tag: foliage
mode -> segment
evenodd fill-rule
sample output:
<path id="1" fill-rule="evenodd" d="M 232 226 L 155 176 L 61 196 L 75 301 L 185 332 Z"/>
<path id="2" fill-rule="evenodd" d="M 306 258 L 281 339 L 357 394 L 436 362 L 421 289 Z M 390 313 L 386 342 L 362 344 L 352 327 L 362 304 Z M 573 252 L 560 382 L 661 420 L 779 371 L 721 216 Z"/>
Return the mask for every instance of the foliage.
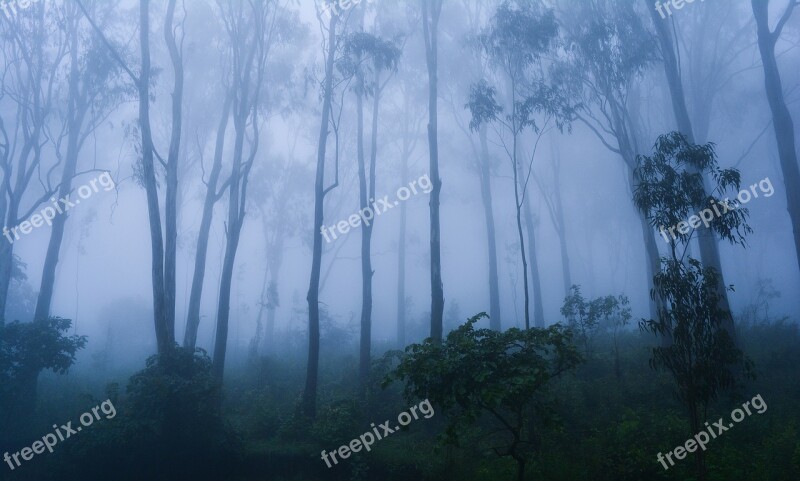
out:
<path id="1" fill-rule="evenodd" d="M 668 229 L 686 221 L 689 217 L 706 209 L 712 213 L 720 212 L 708 221 L 708 228 L 721 238 L 735 244 L 744 244 L 744 235 L 753 232 L 746 222 L 750 213 L 735 200 L 721 199 L 728 189 L 740 190 L 740 172 L 735 169 L 719 169 L 714 144 L 692 145 L 680 132 L 672 132 L 661 136 L 656 140 L 653 156 L 639 156 L 638 165 L 634 172 L 637 183 L 634 193 L 634 201 L 656 229 Z M 675 252 L 677 242 L 687 247 L 696 229 L 676 229 L 670 229 L 669 239 L 674 258 L 681 257 Z M 704 186 L 704 177 L 714 181 L 708 194 Z"/>
<path id="2" fill-rule="evenodd" d="M 581 293 L 580 286 L 574 285 L 570 289 L 571 294 L 565 298 L 561 311 L 567 320 L 570 326 L 578 335 L 584 344 L 585 354 L 589 355 L 591 339 L 599 329 L 610 329 L 616 334 L 617 330 L 627 325 L 631 318 L 631 312 L 627 296 L 621 295 L 617 297 L 611 296 L 600 297 L 590 301 L 586 300 Z"/>
<path id="3" fill-rule="evenodd" d="M 544 53 L 551 48 L 558 34 L 558 27 L 553 10 L 539 1 L 514 2 L 504 1 L 496 10 L 489 24 L 478 37 L 478 41 L 492 63 L 502 68 L 512 77 L 519 78 L 523 75 L 526 69 L 538 61 Z"/>
<path id="4" fill-rule="evenodd" d="M 690 258 L 687 265 L 673 260 L 665 260 L 663 270 L 654 277 L 654 291 L 667 304 L 659 308 L 657 320 L 641 320 L 640 325 L 641 329 L 672 339 L 668 346 L 654 347 L 650 367 L 665 369 L 672 374 L 677 384 L 677 398 L 692 411 L 699 407 L 704 415 L 708 405 L 723 392 L 736 388 L 739 369 L 744 368 L 746 374 L 750 374 L 753 365 L 735 345 L 733 340 L 723 326 L 723 320 L 731 314 L 720 307 L 721 296 L 718 288 L 719 276 L 713 268 L 705 267 L 697 260 Z"/>
<path id="5" fill-rule="evenodd" d="M 63 335 L 71 328 L 71 320 L 52 316 L 48 320 L 34 323 L 23 323 L 16 321 L 5 324 L 0 323 L 0 388 L 2 393 L 22 376 L 32 372 L 38 373 L 43 370 L 50 369 L 60 374 L 65 374 L 75 361 L 76 352 L 86 346 L 87 336 L 67 336 Z"/>
<path id="6" fill-rule="evenodd" d="M 450 413 L 446 436 L 447 441 L 458 445 L 459 432 L 477 422 L 482 415 L 489 413 L 505 435 L 505 450 L 493 448 L 499 456 L 513 456 L 523 470 L 525 463 L 523 445 L 531 445 L 537 442 L 531 425 L 537 404 L 535 397 L 554 378 L 578 365 L 583 360 L 573 344 L 573 333 L 559 323 L 548 328 L 522 330 L 514 328 L 499 332 L 488 329 L 475 329 L 475 324 L 487 314 L 481 313 L 471 318 L 463 325 L 448 334 L 446 340 L 439 344 L 428 338 L 424 343 L 408 346 L 397 368 L 387 379 L 386 384 L 394 380 L 405 381 L 404 395 L 407 400 L 427 398 L 437 409 Z"/>
<path id="7" fill-rule="evenodd" d="M 155 355 L 148 358 L 145 369 L 131 376 L 127 389 L 132 410 L 138 418 L 150 420 L 162 429 L 187 428 L 186 434 L 192 436 L 200 434 L 218 422 L 221 393 L 219 385 L 211 373 L 212 362 L 203 349 L 192 350 L 176 347 L 164 356 Z"/>
<path id="8" fill-rule="evenodd" d="M 396 71 L 401 52 L 395 43 L 365 32 L 353 32 L 343 38 L 343 52 L 341 57 L 337 62 L 337 68 L 345 78 L 356 76 L 361 80 L 355 88 L 359 89 L 363 88 L 365 94 L 372 95 L 376 88 L 382 87 L 369 82 L 364 82 L 364 78 L 376 76 L 383 70 Z"/>

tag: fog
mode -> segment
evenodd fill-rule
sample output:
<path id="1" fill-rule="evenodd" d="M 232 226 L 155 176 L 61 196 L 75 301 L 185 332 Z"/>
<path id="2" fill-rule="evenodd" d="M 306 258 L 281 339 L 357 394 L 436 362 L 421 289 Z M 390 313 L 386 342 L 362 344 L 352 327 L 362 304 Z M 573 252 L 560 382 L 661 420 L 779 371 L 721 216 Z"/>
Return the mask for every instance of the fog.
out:
<path id="1" fill-rule="evenodd" d="M 3 474 L 16 479 L 105 479 L 115 469 L 159 479 L 255 479 L 260 468 L 274 479 L 613 479 L 723 479 L 725 456 L 751 449 L 739 437 L 666 471 L 654 458 L 694 433 L 715 409 L 725 411 L 760 392 L 785 410 L 769 426 L 797 421 L 797 370 L 767 361 L 797 359 L 800 270 L 800 176 L 797 159 L 800 13 L 786 0 L 721 1 L 557 0 L 514 2 L 483 0 L 362 1 L 260 0 L 175 1 L 11 0 L 2 6 L 2 92 L 0 96 L 0 159 L 4 239 L 0 239 L 1 373 L 5 418 L 0 450 L 12 452 L 107 398 L 115 404 L 120 426 L 175 401 L 195 416 L 165 426 L 158 437 L 81 433 L 82 443 L 119 446 L 129 456 L 148 456 L 145 446 L 198 437 L 179 426 L 211 417 L 221 426 L 209 435 L 225 449 L 200 443 L 186 452 L 208 458 L 190 469 L 166 454 L 150 472 L 110 455 L 107 467 L 79 468 L 65 453 L 41 455 Z M 467 399 L 436 400 L 436 386 L 422 383 L 407 345 L 460 347 L 455 338 L 479 312 L 474 328 L 513 333 L 570 331 L 585 363 L 541 393 L 566 404 L 564 433 L 536 417 L 531 451 L 501 436 L 504 456 L 491 435 L 468 434 L 452 460 L 419 467 L 436 455 L 405 452 L 416 443 L 432 447 L 450 422 L 471 411 Z M 555 469 L 574 457 L 565 446 L 588 430 L 608 433 L 624 417 L 623 407 L 675 415 L 671 422 L 635 420 L 653 424 L 643 461 L 608 467 L 586 457 L 586 470 Z M 698 402 L 689 384 L 658 361 L 659 336 L 680 342 L 680 326 L 697 320 L 736 354 L 719 344 L 699 346 L 729 360 L 702 364 L 713 372 L 733 372 Z M 315 444 L 344 445 L 388 412 L 393 416 L 424 393 L 437 410 L 432 422 L 413 437 L 325 468 Z M 171 383 L 208 375 L 210 391 L 179 389 L 164 402 L 145 363 L 164 370 Z M 612 406 L 602 427 L 588 418 L 603 371 L 622 384 L 603 398 Z M 751 431 L 796 454 L 800 434 L 765 425 Z M 590 299 L 617 298 L 619 310 L 593 325 Z M 769 479 L 789 479 L 800 472 L 797 460 L 774 463 Z M 178 374 L 165 358 L 187 355 L 200 374 Z M 43 342 L 9 330 L 40 325 Z M 750 378 L 733 365 L 753 359 L 758 376 Z M 636 442 L 626 437 L 618 446 L 631 459 Z M 705 280 L 702 307 L 691 293 Z M 425 363 L 443 386 L 451 380 Z M 345 422 L 335 412 L 355 406 Z M 691 258 L 712 271 L 693 271 Z M 730 200 L 730 212 L 711 211 Z M 398 375 L 386 392 L 380 383 Z M 48 319 L 70 320 L 57 328 Z"/>

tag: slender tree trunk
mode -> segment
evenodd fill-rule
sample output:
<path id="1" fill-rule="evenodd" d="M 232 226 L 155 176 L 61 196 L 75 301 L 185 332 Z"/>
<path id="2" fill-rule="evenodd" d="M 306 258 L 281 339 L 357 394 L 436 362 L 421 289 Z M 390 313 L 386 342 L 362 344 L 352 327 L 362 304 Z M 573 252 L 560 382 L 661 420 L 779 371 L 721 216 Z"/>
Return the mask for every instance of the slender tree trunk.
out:
<path id="1" fill-rule="evenodd" d="M 253 20 L 252 33 L 238 34 L 238 29 L 231 29 L 231 45 L 239 59 L 234 65 L 235 96 L 233 114 L 235 137 L 230 181 L 226 246 L 221 276 L 212 372 L 220 384 L 222 383 L 226 358 L 229 327 L 231 289 L 235 258 L 238 248 L 241 230 L 244 224 L 248 179 L 258 148 L 259 140 L 259 94 L 263 78 L 263 71 L 268 49 L 265 38 L 264 11 L 265 5 L 258 3 L 251 4 Z M 247 160 L 243 163 L 245 136 L 249 117 L 252 130 L 250 149 Z M 250 34 L 252 45 L 245 47 Z M 237 12 L 235 17 L 242 18 L 242 12 Z M 256 71 L 255 77 L 252 72 L 255 67 Z"/>
<path id="2" fill-rule="evenodd" d="M 141 132 L 142 148 L 142 168 L 146 193 L 149 219 L 152 257 L 152 286 L 154 309 L 154 323 L 159 354 L 164 354 L 171 349 L 174 343 L 174 337 L 169 336 L 172 331 L 168 326 L 167 301 L 165 292 L 164 261 L 164 250 L 159 202 L 155 172 L 153 146 L 149 112 L 151 67 L 149 43 L 149 0 L 140 0 L 140 35 L 141 65 L 138 85 L 139 101 L 139 120 Z"/>
<path id="3" fill-rule="evenodd" d="M 182 109 L 184 78 L 181 54 L 175 41 L 173 22 L 176 0 L 169 0 L 165 17 L 164 36 L 172 64 L 174 75 L 174 87 L 172 95 L 172 129 L 166 169 L 165 230 L 165 261 L 164 268 L 165 276 L 164 283 L 165 323 L 171 343 L 174 343 L 175 333 L 176 273 L 177 239 L 177 206 L 179 185 L 178 180 L 178 168 L 182 127 Z"/>
<path id="4" fill-rule="evenodd" d="M 482 125 L 479 131 L 480 143 L 480 159 L 479 174 L 481 186 L 481 193 L 486 226 L 489 269 L 490 326 L 490 328 L 497 331 L 501 331 L 501 320 L 496 243 L 495 224 L 493 212 L 491 183 L 490 158 L 488 147 L 486 126 Z"/>
<path id="5" fill-rule="evenodd" d="M 530 253 L 530 274 L 531 278 L 534 307 L 534 326 L 538 328 L 545 328 L 543 309 L 543 301 L 537 251 L 535 237 L 535 229 L 529 201 L 529 196 L 525 194 L 523 209 L 526 229 L 528 237 L 528 245 Z"/>
<path id="6" fill-rule="evenodd" d="M 442 341 L 443 331 L 443 322 L 444 300 L 441 265 L 440 197 L 442 183 L 439 172 L 438 147 L 438 96 L 437 92 L 438 46 L 438 23 L 442 5 L 442 0 L 422 0 L 424 38 L 425 42 L 429 92 L 429 120 L 427 128 L 428 132 L 430 161 L 429 166 L 431 180 L 433 187 L 430 196 L 430 246 L 431 268 L 431 338 L 438 342 Z"/>
<path id="7" fill-rule="evenodd" d="M 400 222 L 398 246 L 398 267 L 397 290 L 397 347 L 403 349 L 406 345 L 406 297 L 405 293 L 406 275 L 406 240 L 407 218 L 407 210 L 406 203 L 401 203 L 400 208 Z M 401 177 L 403 186 L 408 184 L 408 158 L 404 155 L 402 160 Z"/>
<path id="8" fill-rule="evenodd" d="M 776 32 L 770 32 L 768 17 L 769 0 L 752 0 L 752 7 L 757 27 L 759 49 L 762 60 L 766 94 L 772 115 L 774 131 L 778 148 L 780 163 L 784 179 L 787 202 L 787 208 L 791 221 L 797 261 L 800 267 L 800 168 L 798 167 L 797 150 L 793 120 L 785 101 L 779 69 L 775 56 L 775 45 L 782 31 L 776 27 Z M 789 6 L 782 19 L 788 19 L 792 12 L 793 6 Z"/>
<path id="9" fill-rule="evenodd" d="M 359 364 L 359 377 L 362 387 L 366 382 L 369 372 L 371 337 L 372 285 L 371 246 L 371 235 L 372 225 L 363 224 L 361 230 L 361 261 L 362 295 Z M 364 83 L 363 74 L 359 74 L 357 90 L 357 144 L 358 169 L 359 183 L 359 205 L 362 210 L 369 207 L 369 199 L 373 197 L 371 183 L 367 178 L 364 149 L 363 145 L 364 139 L 364 112 L 363 101 Z M 373 111 L 373 143 L 375 134 L 376 122 L 375 114 Z M 374 171 L 369 174 L 371 179 Z"/>
<path id="10" fill-rule="evenodd" d="M 256 320 L 256 331 L 250 343 L 249 350 L 249 356 L 252 360 L 258 357 L 260 345 L 264 332 L 263 317 L 267 307 L 267 300 L 269 285 L 269 263 L 267 262 L 262 283 L 262 287 L 258 304 L 259 308 Z"/>
<path id="11" fill-rule="evenodd" d="M 209 237 L 214 207 L 220 197 L 217 191 L 217 187 L 221 170 L 226 131 L 229 120 L 233 94 L 229 93 L 226 98 L 217 131 L 213 163 L 207 186 L 197 243 L 195 257 L 194 270 L 191 288 L 183 346 L 193 350 L 196 346 L 197 336 L 200 319 L 200 308 L 206 265 Z"/>
<path id="12" fill-rule="evenodd" d="M 522 270 L 524 294 L 524 316 L 526 329 L 530 329 L 530 306 L 528 278 L 528 266 L 525 247 L 525 242 L 522 225 L 522 203 L 520 198 L 519 185 L 519 174 L 517 154 L 517 142 L 516 125 L 512 126 L 513 132 L 513 150 L 512 154 L 513 172 L 514 192 L 516 215 L 516 219 L 520 252 L 522 263 Z"/>
<path id="13" fill-rule="evenodd" d="M 221 274 L 214 353 L 213 373 L 220 383 L 223 377 L 227 348 L 228 331 L 232 280 L 236 253 L 238 246 L 240 229 L 243 222 L 244 212 L 240 210 L 240 180 L 244 141 L 245 118 L 241 118 L 242 110 L 247 111 L 243 99 L 237 109 L 237 117 L 235 121 L 236 135 L 229 193 L 228 224 L 228 233 L 226 237 L 226 246 Z M 246 98 L 247 94 L 241 93 L 242 99 Z M 253 121 L 258 122 L 254 117 Z"/>
<path id="14" fill-rule="evenodd" d="M 530 206 L 530 197 L 527 191 L 527 185 L 522 185 L 522 205 L 526 231 L 528 238 L 528 253 L 530 261 L 529 265 L 534 307 L 534 326 L 540 328 L 544 328 L 544 318 L 542 300 L 541 285 L 536 247 L 535 234 L 535 227 L 533 222 L 533 218 Z M 524 179 L 525 177 L 522 165 L 518 162 L 519 158 L 518 151 L 520 147 L 515 134 L 514 147 L 515 167 L 517 170 L 518 179 Z M 515 90 L 516 82 L 512 80 L 512 105 L 516 106 L 516 101 Z M 526 288 L 526 296 L 529 294 Z M 529 327 L 528 322 L 525 328 Z"/>
<path id="15" fill-rule="evenodd" d="M 555 147 L 553 148 L 554 188 L 553 192 L 556 230 L 559 238 L 559 243 L 561 256 L 562 272 L 562 276 L 564 288 L 564 297 L 569 296 L 572 284 L 569 254 L 566 239 L 566 226 L 561 192 L 560 171 L 560 155 Z"/>
<path id="16" fill-rule="evenodd" d="M 307 416 L 313 419 L 316 415 L 316 397 L 318 381 L 320 339 L 319 312 L 319 290 L 322 254 L 322 235 L 321 231 L 324 221 L 324 199 L 325 193 L 324 180 L 325 160 L 333 83 L 333 73 L 336 45 L 336 28 L 338 16 L 332 14 L 329 24 L 329 34 L 324 85 L 323 105 L 318 146 L 314 198 L 315 209 L 314 214 L 312 264 L 307 299 L 309 311 L 309 344 L 306 381 L 301 403 L 303 412 Z"/>

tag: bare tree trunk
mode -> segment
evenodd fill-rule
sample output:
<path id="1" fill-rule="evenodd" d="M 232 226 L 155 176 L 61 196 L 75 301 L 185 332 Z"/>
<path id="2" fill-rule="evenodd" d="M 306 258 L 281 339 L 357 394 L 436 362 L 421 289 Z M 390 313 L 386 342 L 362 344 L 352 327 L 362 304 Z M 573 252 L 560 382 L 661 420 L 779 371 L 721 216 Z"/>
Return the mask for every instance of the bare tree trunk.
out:
<path id="1" fill-rule="evenodd" d="M 262 286 L 258 304 L 258 313 L 256 319 L 256 331 L 250 343 L 249 350 L 249 356 L 252 360 L 258 357 L 259 349 L 264 330 L 263 321 L 264 313 L 267 308 L 267 300 L 269 284 L 268 278 L 269 274 L 269 263 L 268 261 L 264 273 L 264 277 L 262 282 Z"/>
<path id="2" fill-rule="evenodd" d="M 198 329 L 200 321 L 200 308 L 206 265 L 209 237 L 215 204 L 220 199 L 222 192 L 217 193 L 217 186 L 221 170 L 226 131 L 229 119 L 233 96 L 230 92 L 226 98 L 217 131 L 213 165 L 209 176 L 196 248 L 194 271 L 188 308 L 187 321 L 183 344 L 185 348 L 194 349 L 196 345 Z"/>
<path id="3" fill-rule="evenodd" d="M 406 273 L 406 240 L 407 218 L 407 210 L 406 203 L 401 203 L 399 236 L 398 245 L 398 267 L 397 290 L 397 347 L 403 349 L 406 345 L 406 297 L 405 293 Z M 401 177 L 403 185 L 408 184 L 408 159 L 405 155 L 402 160 Z"/>
<path id="4" fill-rule="evenodd" d="M 362 387 L 368 378 L 370 357 L 371 337 L 372 287 L 371 244 L 371 235 L 372 225 L 363 224 L 361 230 L 361 266 L 362 288 L 362 300 L 360 326 L 359 377 Z M 371 182 L 367 180 L 364 149 L 363 145 L 364 139 L 364 117 L 363 106 L 364 84 L 363 74 L 359 73 L 357 91 L 357 148 L 359 187 L 359 205 L 362 210 L 369 207 L 369 199 L 374 198 L 374 180 Z M 373 114 L 373 143 L 374 141 L 377 120 Z M 370 180 L 374 175 L 374 164 L 370 173 Z"/>
<path id="5" fill-rule="evenodd" d="M 440 196 L 442 183 L 439 172 L 438 147 L 438 96 L 437 92 L 438 46 L 438 23 L 442 6 L 442 0 L 421 0 L 423 19 L 423 30 L 425 43 L 429 90 L 429 120 L 427 128 L 428 132 L 430 161 L 429 166 L 431 181 L 433 186 L 430 196 L 430 246 L 431 268 L 431 338 L 440 342 L 443 334 L 443 321 L 444 299 L 441 266 Z"/>
<path id="6" fill-rule="evenodd" d="M 780 36 L 783 27 L 797 4 L 793 0 L 788 6 L 777 25 L 775 31 L 771 32 L 769 28 L 768 12 L 769 0 L 752 0 L 752 7 L 757 26 L 759 50 L 761 55 L 764 72 L 766 96 L 772 113 L 773 124 L 786 191 L 788 213 L 791 220 L 797 260 L 800 267 L 800 169 L 798 165 L 794 126 L 793 120 L 785 101 L 779 69 L 775 56 L 775 45 Z"/>
<path id="7" fill-rule="evenodd" d="M 561 192 L 560 171 L 560 155 L 555 147 L 553 150 L 554 187 L 553 192 L 554 221 L 559 239 L 562 269 L 562 276 L 565 297 L 569 296 L 572 284 L 569 254 L 566 239 L 566 226 Z"/>
<path id="8" fill-rule="evenodd" d="M 182 109 L 184 78 L 181 54 L 176 43 L 175 34 L 173 23 L 176 0 L 169 0 L 164 25 L 164 36 L 172 64 L 174 76 L 174 86 L 172 96 L 172 130 L 167 162 L 166 181 L 165 220 L 166 224 L 165 239 L 165 264 L 164 295 L 166 323 L 169 338 L 174 342 L 175 336 L 176 268 L 177 244 L 177 234 L 178 168 L 182 127 Z"/>
<path id="9" fill-rule="evenodd" d="M 490 326 L 490 328 L 497 331 L 501 331 L 501 319 L 499 291 L 495 223 L 493 214 L 490 163 L 490 157 L 488 149 L 486 125 L 482 125 L 479 131 L 480 143 L 480 159 L 479 174 L 481 186 L 481 192 L 487 236 L 487 242 L 489 269 Z"/>
<path id="10" fill-rule="evenodd" d="M 149 42 L 149 0 L 140 0 L 140 32 L 141 66 L 138 84 L 139 102 L 139 120 L 141 132 L 142 148 L 142 168 L 147 200 L 150 229 L 152 260 L 152 286 L 154 309 L 154 323 L 159 354 L 164 354 L 171 349 L 174 343 L 174 329 L 170 329 L 168 325 L 167 302 L 164 272 L 164 252 L 160 211 L 154 164 L 154 154 L 149 112 L 151 69 Z"/>
<path id="11" fill-rule="evenodd" d="M 525 247 L 525 242 L 522 225 L 522 203 L 519 190 L 519 172 L 517 154 L 517 141 L 516 124 L 512 127 L 513 133 L 513 149 L 512 153 L 514 192 L 516 215 L 516 220 L 522 265 L 522 269 L 524 296 L 524 317 L 526 330 L 530 328 L 530 303 L 528 273 L 528 266 Z M 515 117 L 515 112 L 511 117 Z"/>
<path id="12" fill-rule="evenodd" d="M 336 28 L 338 16 L 332 15 L 329 22 L 329 34 L 324 86 L 323 105 L 318 146 L 315 185 L 315 213 L 314 217 L 312 263 L 307 299 L 309 310 L 309 345 L 306 380 L 301 403 L 303 412 L 307 416 L 313 419 L 316 415 L 316 397 L 318 381 L 320 334 L 319 319 L 319 291 L 322 251 L 322 238 L 321 231 L 324 221 L 324 197 L 326 193 L 324 185 L 325 160 L 333 83 L 333 74 L 336 46 Z"/>
<path id="13" fill-rule="evenodd" d="M 534 307 L 534 326 L 538 328 L 545 328 L 543 309 L 543 298 L 541 288 L 541 283 L 535 237 L 535 228 L 531 211 L 528 195 L 522 194 L 525 195 L 523 208 L 524 212 L 525 224 L 528 237 L 528 245 L 530 253 L 530 274 L 531 278 Z"/>

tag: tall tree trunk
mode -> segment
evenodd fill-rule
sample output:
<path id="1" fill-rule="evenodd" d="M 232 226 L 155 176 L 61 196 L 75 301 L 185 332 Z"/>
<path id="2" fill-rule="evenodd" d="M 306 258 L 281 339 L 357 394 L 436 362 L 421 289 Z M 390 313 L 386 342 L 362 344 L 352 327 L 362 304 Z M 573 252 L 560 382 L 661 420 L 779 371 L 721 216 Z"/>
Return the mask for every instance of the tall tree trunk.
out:
<path id="1" fill-rule="evenodd" d="M 264 271 L 264 277 L 262 283 L 262 287 L 258 304 L 259 307 L 256 319 L 256 331 L 250 343 L 249 350 L 249 356 L 252 360 L 258 357 L 260 345 L 264 332 L 263 317 L 267 307 L 267 300 L 269 285 L 269 261 Z"/>
<path id="2" fill-rule="evenodd" d="M 184 78 L 181 54 L 176 43 L 173 23 L 176 0 L 169 0 L 165 17 L 164 35 L 174 73 L 174 86 L 172 94 L 172 124 L 171 137 L 168 154 L 166 173 L 165 225 L 165 263 L 164 267 L 165 277 L 164 282 L 165 322 L 169 337 L 174 344 L 175 336 L 176 270 L 177 242 L 177 236 L 178 168 L 182 130 L 182 109 Z"/>
<path id="3" fill-rule="evenodd" d="M 534 306 L 534 326 L 538 328 L 545 328 L 543 309 L 543 301 L 537 251 L 535 237 L 535 227 L 529 201 L 529 196 L 523 193 L 524 197 L 523 208 L 526 230 L 528 237 L 528 247 L 530 254 L 530 273 Z"/>
<path id="4" fill-rule="evenodd" d="M 250 4 L 254 23 L 251 34 L 239 34 L 236 29 L 231 29 L 231 43 L 234 50 L 240 49 L 234 55 L 238 57 L 238 61 L 234 63 L 234 103 L 233 114 L 235 137 L 230 181 L 226 246 L 221 275 L 212 373 L 221 385 L 222 384 L 227 351 L 232 280 L 241 231 L 244 224 L 248 179 L 258 148 L 259 140 L 259 93 L 263 78 L 263 70 L 268 48 L 265 44 L 264 5 L 259 3 Z M 243 163 L 245 136 L 249 117 L 252 130 L 250 150 L 247 160 Z M 252 34 L 252 45 L 246 48 L 247 38 Z M 242 19 L 242 12 L 235 12 L 237 18 Z M 256 73 L 254 78 L 252 73 L 255 66 Z"/>
<path id="5" fill-rule="evenodd" d="M 149 42 L 149 0 L 140 0 L 140 33 L 141 67 L 138 80 L 139 112 L 142 146 L 142 169 L 146 193 L 149 219 L 152 257 L 151 262 L 152 286 L 154 309 L 154 324 L 159 354 L 164 354 L 170 350 L 174 343 L 174 330 L 168 327 L 167 301 L 166 296 L 164 270 L 164 250 L 159 202 L 154 164 L 154 153 L 149 112 L 151 69 Z"/>
<path id="6" fill-rule="evenodd" d="M 519 172 L 517 154 L 517 137 L 516 124 L 512 126 L 513 134 L 513 149 L 512 153 L 514 192 L 517 230 L 522 264 L 522 269 L 524 296 L 524 317 L 526 330 L 530 328 L 530 303 L 528 273 L 528 267 L 522 223 L 522 203 L 519 190 Z M 514 112 L 512 118 L 516 117 Z"/>
<path id="7" fill-rule="evenodd" d="M 320 339 L 319 312 L 319 290 L 322 254 L 322 235 L 321 231 L 324 221 L 324 197 L 326 193 L 324 183 L 325 160 L 333 83 L 333 73 L 336 45 L 336 28 L 338 16 L 332 15 L 329 22 L 329 34 L 324 86 L 323 104 L 318 145 L 314 198 L 315 209 L 314 214 L 312 264 L 307 299 L 309 311 L 309 345 L 306 380 L 301 403 L 303 412 L 307 416 L 313 419 L 316 415 L 316 397 L 318 381 Z"/>
<path id="8" fill-rule="evenodd" d="M 479 173 L 481 188 L 481 194 L 486 226 L 489 270 L 490 327 L 492 330 L 501 331 L 501 320 L 496 243 L 495 223 L 493 214 L 490 163 L 487 138 L 487 129 L 484 123 L 479 130 L 480 144 L 480 160 Z"/>
<path id="9" fill-rule="evenodd" d="M 562 277 L 565 297 L 569 296 L 572 284 L 569 254 L 566 239 L 566 226 L 561 192 L 560 173 L 560 154 L 553 144 L 551 144 L 552 152 L 554 175 L 553 203 L 554 211 L 554 222 L 559 240 L 560 251 L 561 255 Z"/>
<path id="10" fill-rule="evenodd" d="M 233 96 L 230 92 L 226 97 L 217 131 L 213 163 L 206 188 L 206 194 L 202 214 L 196 249 L 194 269 L 189 301 L 186 327 L 183 346 L 193 350 L 196 345 L 198 329 L 200 320 L 200 308 L 206 265 L 209 237 L 214 207 L 219 198 L 221 193 L 217 193 L 217 187 L 222 166 L 222 159 L 227 128 Z"/>
<path id="11" fill-rule="evenodd" d="M 372 284 L 371 247 L 371 233 L 372 225 L 363 224 L 361 230 L 361 266 L 362 288 L 362 300 L 360 326 L 359 373 L 360 381 L 363 387 L 368 377 L 369 370 L 371 339 Z M 364 142 L 364 109 L 363 105 L 364 85 L 363 74 L 358 74 L 357 99 L 357 148 L 359 187 L 359 205 L 361 209 L 369 208 L 369 199 L 374 197 L 372 183 L 367 180 L 366 166 L 363 142 Z M 373 115 L 373 140 L 375 135 L 376 123 L 375 112 Z M 374 174 L 374 169 L 370 174 L 371 180 Z"/>
<path id="12" fill-rule="evenodd" d="M 444 300 L 441 266 L 440 198 L 442 183 L 439 172 L 438 147 L 438 96 L 437 92 L 438 46 L 438 23 L 442 6 L 442 0 L 421 0 L 423 16 L 422 20 L 425 45 L 429 92 L 429 120 L 427 128 L 428 132 L 430 163 L 429 167 L 432 186 L 429 203 L 430 209 L 431 302 L 431 338 L 438 342 L 442 341 Z"/>
<path id="13" fill-rule="evenodd" d="M 766 96 L 772 113 L 773 125 L 778 149 L 781 168 L 784 179 L 788 213 L 791 220 L 797 261 L 800 267 L 800 169 L 798 165 L 794 126 L 792 117 L 785 101 L 779 69 L 775 56 L 775 45 L 781 33 L 783 26 L 789 18 L 796 3 L 791 2 L 778 23 L 774 32 L 769 30 L 768 10 L 769 0 L 752 0 L 752 7 L 757 27 L 759 49 L 763 65 Z"/>
<path id="14" fill-rule="evenodd" d="M 690 143 L 694 144 L 695 140 L 691 123 L 686 104 L 677 58 L 675 54 L 673 39 L 667 25 L 656 12 L 654 7 L 650 8 L 651 16 L 656 28 L 661 47 L 665 72 L 669 88 L 673 110 L 679 130 L 687 139 Z M 698 243 L 703 264 L 716 270 L 719 275 L 718 295 L 720 296 L 720 308 L 728 312 L 722 325 L 735 341 L 735 329 L 729 303 L 720 257 L 718 243 L 712 230 L 702 225 L 698 229 Z M 704 192 L 709 192 L 708 184 L 705 175 L 703 175 Z M 696 174 L 701 172 L 691 167 L 689 171 Z"/>
<path id="15" fill-rule="evenodd" d="M 398 266 L 397 289 L 397 347 L 403 349 L 406 345 L 406 297 L 405 293 L 406 275 L 406 240 L 407 218 L 407 208 L 406 203 L 401 203 L 400 208 L 400 222 L 398 244 Z M 408 181 L 408 158 L 404 149 L 401 170 L 401 181 L 403 185 L 407 185 Z"/>

